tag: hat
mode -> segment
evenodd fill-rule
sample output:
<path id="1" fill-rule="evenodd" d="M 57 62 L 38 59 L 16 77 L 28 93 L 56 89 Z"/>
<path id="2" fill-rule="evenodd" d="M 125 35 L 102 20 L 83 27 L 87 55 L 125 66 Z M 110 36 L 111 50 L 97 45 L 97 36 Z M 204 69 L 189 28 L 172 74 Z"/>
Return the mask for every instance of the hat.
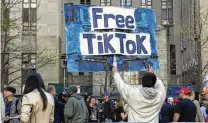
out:
<path id="1" fill-rule="evenodd" d="M 13 93 L 14 95 L 16 93 L 16 89 L 12 87 L 7 87 L 3 90 L 8 91 L 9 91 Z"/>
<path id="2" fill-rule="evenodd" d="M 176 103 L 180 102 L 179 101 L 178 98 L 174 98 L 173 102 Z"/>
<path id="3" fill-rule="evenodd" d="M 104 91 L 103 96 L 110 96 L 110 93 L 109 92 L 105 92 Z"/>
<path id="4" fill-rule="evenodd" d="M 179 93 L 183 93 L 187 95 L 190 94 L 190 90 L 187 88 L 181 88 L 180 91 L 176 92 Z"/>
<path id="5" fill-rule="evenodd" d="M 169 97 L 168 100 L 168 102 L 173 102 L 173 98 L 171 97 Z"/>
<path id="6" fill-rule="evenodd" d="M 68 91 L 78 92 L 77 91 L 77 87 L 72 85 L 68 87 Z"/>
<path id="7" fill-rule="evenodd" d="M 67 92 L 65 91 L 61 93 L 64 95 L 67 95 Z"/>

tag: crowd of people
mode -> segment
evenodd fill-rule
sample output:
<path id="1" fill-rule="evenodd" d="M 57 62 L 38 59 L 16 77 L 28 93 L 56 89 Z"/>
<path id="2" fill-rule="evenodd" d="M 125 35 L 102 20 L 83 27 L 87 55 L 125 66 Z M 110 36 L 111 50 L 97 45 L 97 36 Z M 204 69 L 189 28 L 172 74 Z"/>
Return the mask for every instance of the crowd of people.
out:
<path id="1" fill-rule="evenodd" d="M 151 69 L 147 72 L 146 72 L 142 78 L 142 86 L 128 85 L 123 81 L 116 67 L 113 67 L 112 71 L 114 74 L 114 81 L 121 96 L 115 101 L 110 99 L 110 92 L 104 92 L 102 96 L 104 101 L 100 102 L 96 97 L 90 96 L 87 99 L 78 94 L 76 86 L 69 86 L 68 91 L 66 92 L 62 92 L 57 96 L 56 90 L 54 86 L 49 86 L 46 90 L 42 77 L 37 73 L 33 73 L 29 75 L 26 81 L 24 92 L 22 99 L 15 98 L 16 89 L 12 87 L 6 87 L 2 95 L 0 95 L 0 123 L 76 123 L 99 122 L 146 122 L 151 123 L 182 122 L 208 122 L 208 89 L 205 89 L 203 93 L 200 96 L 200 101 L 198 101 L 198 95 L 193 91 L 188 88 L 181 88 L 179 92 L 179 98 L 166 97 L 165 87 L 162 82 L 154 73 Z"/>

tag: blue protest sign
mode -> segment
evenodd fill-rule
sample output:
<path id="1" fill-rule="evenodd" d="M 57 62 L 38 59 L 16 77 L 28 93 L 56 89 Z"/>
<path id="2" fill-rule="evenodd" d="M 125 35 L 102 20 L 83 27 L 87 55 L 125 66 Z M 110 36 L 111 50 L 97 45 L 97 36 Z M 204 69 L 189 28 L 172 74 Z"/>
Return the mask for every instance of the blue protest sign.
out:
<path id="1" fill-rule="evenodd" d="M 150 9 L 142 8 L 129 8 L 109 7 L 105 7 L 71 4 L 66 4 L 64 9 L 65 19 L 66 40 L 66 44 L 67 64 L 68 72 L 86 72 L 107 71 L 111 71 L 113 60 L 113 56 L 116 55 L 117 61 L 117 66 L 119 70 L 124 71 L 132 71 L 145 70 L 149 64 L 153 65 L 153 69 L 159 69 L 159 63 L 157 55 L 157 51 L 154 30 L 157 26 L 156 24 L 154 11 Z M 121 30 L 122 32 L 118 31 Z"/>

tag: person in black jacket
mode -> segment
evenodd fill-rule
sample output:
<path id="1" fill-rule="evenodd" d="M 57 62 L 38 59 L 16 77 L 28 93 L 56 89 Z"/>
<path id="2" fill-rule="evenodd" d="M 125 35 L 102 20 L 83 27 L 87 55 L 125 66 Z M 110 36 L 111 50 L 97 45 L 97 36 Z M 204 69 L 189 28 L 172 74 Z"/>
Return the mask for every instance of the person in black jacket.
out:
<path id="1" fill-rule="evenodd" d="M 128 116 L 127 112 L 124 111 L 124 101 L 122 97 L 119 97 L 116 102 L 116 109 L 114 111 L 114 115 L 113 122 L 127 122 L 127 114 Z"/>
<path id="2" fill-rule="evenodd" d="M 89 100 L 88 108 L 89 116 L 89 122 L 99 122 L 99 114 L 100 110 L 98 105 L 96 105 L 96 99 L 95 98 L 91 96 Z"/>
<path id="3" fill-rule="evenodd" d="M 173 102 L 173 98 L 172 97 L 168 97 L 170 98 L 166 99 L 164 104 L 163 105 L 161 109 L 161 113 L 160 111 L 161 115 L 161 123 L 163 123 L 172 122 L 173 120 L 174 111 Z"/>
<path id="4" fill-rule="evenodd" d="M 66 103 L 68 98 L 67 92 L 61 92 L 58 96 L 58 102 L 60 102 L 64 104 L 64 105 L 60 104 L 62 105 L 55 107 L 57 109 L 54 109 L 58 112 L 60 113 L 58 114 L 57 115 L 59 115 L 55 117 L 60 117 L 60 119 L 61 123 L 65 123 L 64 111 L 64 107 Z M 54 113 L 56 114 L 56 112 Z"/>
<path id="5" fill-rule="evenodd" d="M 113 112 L 114 108 L 113 110 L 113 105 L 110 99 L 109 100 L 110 93 L 109 92 L 105 92 L 103 95 L 104 104 L 103 105 L 103 115 L 101 119 L 101 122 L 105 122 L 107 119 L 108 121 L 113 119 Z"/>

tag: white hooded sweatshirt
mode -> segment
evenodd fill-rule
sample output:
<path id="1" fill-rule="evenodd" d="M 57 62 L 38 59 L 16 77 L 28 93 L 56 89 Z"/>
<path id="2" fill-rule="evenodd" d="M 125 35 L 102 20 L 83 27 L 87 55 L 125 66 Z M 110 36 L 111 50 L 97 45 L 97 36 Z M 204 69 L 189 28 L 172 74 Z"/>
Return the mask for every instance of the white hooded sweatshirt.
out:
<path id="1" fill-rule="evenodd" d="M 0 123 L 3 123 L 4 122 L 5 110 L 5 105 L 3 97 L 3 96 L 0 92 L 0 114 L 1 112 L 0 117 Z"/>
<path id="2" fill-rule="evenodd" d="M 128 122 L 139 122 L 158 123 L 159 121 L 159 113 L 162 106 L 166 97 L 165 87 L 164 86 L 161 80 L 158 77 L 154 88 L 148 88 L 130 85 L 126 84 L 122 79 L 119 73 L 115 73 L 114 75 L 114 79 L 118 90 L 121 95 L 127 103 L 128 105 Z"/>

